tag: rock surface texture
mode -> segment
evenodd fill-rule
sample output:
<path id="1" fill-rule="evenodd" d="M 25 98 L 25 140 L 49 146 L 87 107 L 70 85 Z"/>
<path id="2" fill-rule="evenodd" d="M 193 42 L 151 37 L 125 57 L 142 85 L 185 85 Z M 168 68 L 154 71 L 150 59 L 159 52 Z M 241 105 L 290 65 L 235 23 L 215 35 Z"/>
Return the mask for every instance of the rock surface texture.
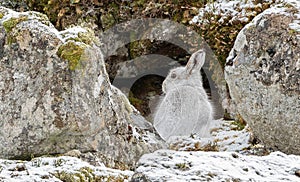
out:
<path id="1" fill-rule="evenodd" d="M 44 154 L 63 153 L 75 148 L 83 152 L 88 151 L 97 152 L 107 166 L 116 167 L 124 167 L 133 166 L 138 158 L 144 153 L 152 151 L 161 147 L 162 143 L 155 133 L 151 125 L 141 117 L 129 103 L 126 97 L 117 89 L 110 85 L 101 51 L 98 47 L 99 43 L 98 39 L 94 36 L 92 31 L 76 27 L 59 32 L 54 28 L 45 15 L 35 12 L 18 13 L 0 6 L 0 122 L 0 158 L 27 158 Z"/>
<path id="2" fill-rule="evenodd" d="M 260 140 L 268 147 L 288 153 L 300 154 L 300 61 L 300 2 L 291 0 L 282 4 L 277 5 L 268 9 L 259 15 L 240 32 L 236 40 L 225 67 L 225 78 L 228 84 L 231 96 L 237 107 L 239 113 L 243 117 L 253 130 L 255 136 Z"/>

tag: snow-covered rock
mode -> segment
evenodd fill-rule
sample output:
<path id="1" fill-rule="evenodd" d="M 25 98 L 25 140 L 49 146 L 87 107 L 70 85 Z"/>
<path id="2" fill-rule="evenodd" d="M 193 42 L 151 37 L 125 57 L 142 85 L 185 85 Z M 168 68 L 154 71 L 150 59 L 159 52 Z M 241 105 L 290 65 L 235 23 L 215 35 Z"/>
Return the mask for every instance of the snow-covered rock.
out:
<path id="1" fill-rule="evenodd" d="M 271 0 L 267 0 L 261 1 L 261 3 L 255 0 L 216 0 L 209 3 L 207 3 L 204 7 L 199 9 L 199 14 L 192 19 L 190 23 L 205 24 L 210 22 L 206 19 L 208 14 L 216 15 L 222 17 L 217 21 L 220 23 L 224 23 L 225 21 L 231 24 L 238 21 L 238 22 L 242 23 L 243 22 L 249 22 L 249 18 L 257 15 L 257 13 L 254 9 L 261 9 L 263 5 L 265 5 L 271 3 L 275 3 L 275 2 Z M 212 15 L 211 18 L 215 18 Z"/>
<path id="2" fill-rule="evenodd" d="M 212 134 L 212 138 L 200 138 L 195 135 L 188 137 L 173 137 L 168 141 L 170 150 L 160 150 L 153 153 L 144 155 L 139 161 L 137 169 L 131 179 L 131 182 L 167 181 L 217 181 L 278 181 L 291 181 L 295 182 L 300 180 L 300 175 L 298 174 L 300 170 L 300 156 L 292 155 L 287 155 L 281 152 L 271 152 L 260 144 L 252 143 L 251 137 L 251 129 L 247 126 L 243 127 L 234 121 L 228 121 L 218 120 L 213 122 Z"/>
<path id="3" fill-rule="evenodd" d="M 193 134 L 190 136 L 179 136 L 171 137 L 168 141 L 169 149 L 180 151 L 218 151 L 237 152 L 242 153 L 246 150 L 248 150 L 254 147 L 251 143 L 251 131 L 247 125 L 244 129 L 238 128 L 234 121 L 214 120 L 211 125 L 212 125 L 211 130 L 211 138 L 202 138 L 195 134 Z M 247 152 L 252 152 L 251 150 Z"/>
<path id="4" fill-rule="evenodd" d="M 51 154 L 64 153 L 75 148 L 83 152 L 92 151 L 98 154 L 106 165 L 117 167 L 132 167 L 143 153 L 153 151 L 161 147 L 162 142 L 155 132 L 151 124 L 138 114 L 130 104 L 125 95 L 111 85 L 106 71 L 103 56 L 99 47 L 99 41 L 90 30 L 76 27 L 60 32 L 56 30 L 45 15 L 37 12 L 25 12 L 19 13 L 0 6 L 0 114 L 0 158 L 8 158 L 27 159 L 33 156 L 39 156 L 45 154 Z"/>
<path id="5" fill-rule="evenodd" d="M 254 147 L 249 141 L 250 131 L 247 126 L 242 130 L 238 130 L 237 125 L 231 121 L 220 121 L 215 121 L 212 133 L 213 137 L 209 139 L 200 138 L 194 135 L 187 137 L 174 137 L 169 142 L 169 148 L 174 150 L 160 150 L 153 153 L 144 155 L 140 160 L 138 168 L 134 171 L 110 169 L 106 167 L 99 161 L 93 164 L 82 161 L 85 158 L 93 158 L 93 155 L 80 153 L 78 150 L 72 150 L 62 156 L 56 157 L 40 157 L 34 158 L 30 161 L 4 160 L 0 158 L 0 181 L 9 182 L 15 182 L 39 181 L 48 182 L 71 181 L 129 181 L 133 182 L 150 181 L 232 181 L 290 181 L 295 182 L 300 180 L 300 156 L 291 155 L 287 155 L 280 152 L 274 152 L 266 156 L 244 155 L 250 154 Z M 202 152 L 204 151 L 215 151 L 213 152 Z"/>
<path id="6" fill-rule="evenodd" d="M 244 27 L 238 35 L 233 48 L 227 60 L 225 70 L 225 78 L 229 87 L 231 97 L 237 107 L 238 112 L 241 116 L 249 125 L 252 129 L 254 134 L 262 143 L 268 147 L 288 153 L 296 154 L 300 154 L 300 92 L 300 31 L 299 27 L 300 19 L 300 1 L 294 0 L 287 0 L 266 10 L 262 13 L 254 18 L 253 21 Z"/>
<path id="7" fill-rule="evenodd" d="M 133 174 L 133 171 L 123 171 L 114 169 L 106 168 L 103 164 L 100 166 L 93 166 L 75 157 L 62 156 L 60 157 L 39 157 L 29 161 L 6 160 L 0 159 L 0 181 L 5 182 L 27 182 L 31 181 L 50 182 L 73 181 L 128 181 Z"/>
<path id="8" fill-rule="evenodd" d="M 296 173 L 300 168 L 300 156 L 289 155 L 279 152 L 274 152 L 267 156 L 247 156 L 232 152 L 205 152 L 201 151 L 195 152 L 164 150 L 159 150 L 151 154 L 145 154 L 139 161 L 139 166 L 132 178 L 132 181 L 178 181 L 176 182 L 193 181 L 260 181 L 268 182 L 275 181 L 290 181 L 295 182 L 300 180 Z"/>

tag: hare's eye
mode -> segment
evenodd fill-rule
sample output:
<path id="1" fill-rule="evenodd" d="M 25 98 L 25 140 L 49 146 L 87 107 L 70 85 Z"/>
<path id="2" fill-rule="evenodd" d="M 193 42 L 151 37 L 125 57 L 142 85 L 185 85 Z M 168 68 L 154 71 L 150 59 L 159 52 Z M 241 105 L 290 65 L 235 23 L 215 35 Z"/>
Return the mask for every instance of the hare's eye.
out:
<path id="1" fill-rule="evenodd" d="M 172 73 L 171 76 L 172 79 L 174 79 L 178 76 L 174 73 Z"/>

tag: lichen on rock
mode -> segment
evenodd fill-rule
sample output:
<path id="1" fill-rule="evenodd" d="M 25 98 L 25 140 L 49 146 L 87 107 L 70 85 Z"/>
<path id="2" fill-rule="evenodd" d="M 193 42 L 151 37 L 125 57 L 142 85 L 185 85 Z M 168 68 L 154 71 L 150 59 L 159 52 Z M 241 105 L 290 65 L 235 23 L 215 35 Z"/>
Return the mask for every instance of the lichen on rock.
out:
<path id="1" fill-rule="evenodd" d="M 264 144 L 268 147 L 288 153 L 299 154 L 300 139 L 299 135 L 300 131 L 299 127 L 300 123 L 299 115 L 300 111 L 300 75 L 299 62 L 300 58 L 299 51 L 300 51 L 299 42 L 300 32 L 294 31 L 295 25 L 299 23 L 300 7 L 299 1 L 292 0 L 285 3 L 276 5 L 260 14 L 240 32 L 233 48 L 227 60 L 225 70 L 225 78 L 228 84 L 232 99 L 237 106 L 237 109 L 242 118 L 248 123 L 253 130 L 255 136 Z"/>

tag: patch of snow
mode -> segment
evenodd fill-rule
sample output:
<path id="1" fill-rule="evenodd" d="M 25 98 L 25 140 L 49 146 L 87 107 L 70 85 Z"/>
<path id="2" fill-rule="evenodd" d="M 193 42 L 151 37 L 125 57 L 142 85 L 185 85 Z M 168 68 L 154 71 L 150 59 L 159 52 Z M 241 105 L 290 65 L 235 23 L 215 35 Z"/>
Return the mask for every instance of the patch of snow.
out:
<path id="1" fill-rule="evenodd" d="M 244 22 L 250 22 L 248 17 L 255 16 L 255 22 L 261 18 L 262 14 L 256 16 L 256 11 L 255 13 L 254 9 L 259 8 L 263 8 L 261 3 L 256 4 L 254 0 L 217 0 L 210 3 L 206 4 L 204 8 L 199 8 L 199 14 L 193 18 L 190 22 L 190 24 L 206 24 L 210 22 L 207 19 L 208 14 L 210 18 L 215 18 L 212 16 L 217 15 L 221 17 L 218 21 L 220 23 L 224 23 L 226 19 L 230 18 L 229 23 L 237 21 Z M 274 14 L 272 13 L 289 15 L 292 13 L 285 11 L 287 7 L 292 6 L 299 10 L 300 8 L 300 0 L 266 0 L 265 3 L 272 3 L 271 8 L 267 9 L 262 13 L 267 14 Z M 300 13 L 295 13 L 294 16 L 300 17 Z M 249 11 L 249 9 L 253 9 L 254 11 Z M 297 28 L 298 30 L 298 25 Z"/>
<path id="2" fill-rule="evenodd" d="M 17 12 L 7 8 L 3 8 L 6 12 L 4 16 L 0 19 L 0 22 L 1 24 L 6 21 L 12 18 L 19 18 L 21 14 Z"/>
<path id="3" fill-rule="evenodd" d="M 135 126 L 131 126 L 132 128 L 132 136 L 138 140 L 142 137 L 141 136 L 138 132 L 136 127 Z"/>
<path id="4" fill-rule="evenodd" d="M 7 21 L 13 18 L 17 19 L 22 17 L 26 17 L 26 22 L 24 19 L 24 22 L 19 22 L 22 23 L 28 23 L 28 21 L 35 21 L 34 23 L 30 23 L 30 26 L 33 28 L 41 29 L 45 29 L 44 32 L 48 32 L 52 33 L 56 36 L 61 40 L 63 41 L 63 40 L 58 31 L 50 22 L 47 16 L 41 13 L 32 11 L 22 12 L 17 12 L 7 8 L 2 7 L 1 9 L 5 9 L 3 10 L 7 12 L 5 14 L 0 20 L 0 24 L 2 24 Z"/>
<path id="5" fill-rule="evenodd" d="M 70 28 L 63 31 L 60 31 L 59 33 L 62 38 L 62 39 L 64 42 L 70 39 L 74 39 L 78 38 L 78 34 L 81 33 L 87 33 L 87 30 L 81 27 L 76 26 L 71 28 Z"/>
<path id="6" fill-rule="evenodd" d="M 290 24 L 289 23 L 290 28 L 298 32 L 300 32 L 300 24 L 298 21 L 297 23 L 295 22 Z"/>
<path id="7" fill-rule="evenodd" d="M 212 138 L 201 138 L 196 135 L 192 135 L 189 137 L 173 137 L 168 140 L 170 150 L 158 150 L 153 153 L 144 155 L 139 161 L 135 173 L 151 181 L 229 181 L 299 181 L 300 177 L 296 175 L 296 171 L 300 170 L 300 156 L 292 155 L 287 155 L 281 152 L 274 152 L 269 154 L 264 150 L 259 153 L 259 149 L 265 149 L 260 144 L 254 145 L 250 143 L 251 133 L 251 129 L 247 126 L 242 130 L 238 130 L 238 126 L 231 121 L 215 120 L 211 129 Z M 213 151 L 206 152 L 211 149 Z"/>
<path id="8" fill-rule="evenodd" d="M 146 133 L 142 135 L 142 140 L 147 143 L 152 144 L 157 144 L 158 142 L 158 138 L 154 133 L 147 131 L 146 132 Z"/>
<path id="9" fill-rule="evenodd" d="M 276 0 L 273 6 L 263 12 L 254 18 L 252 22 L 246 25 L 245 28 L 251 27 L 253 24 L 256 25 L 258 24 L 264 27 L 262 17 L 266 15 L 273 14 L 281 14 L 287 16 L 291 16 L 295 18 L 292 23 L 289 24 L 289 28 L 292 30 L 293 30 L 298 33 L 300 32 L 300 1 L 298 0 Z M 298 37 L 300 36 L 300 35 L 295 35 Z"/>
<path id="10" fill-rule="evenodd" d="M 298 10 L 297 14 L 295 11 L 294 13 L 295 18 L 296 16 L 296 20 L 295 20 L 289 25 L 291 29 L 299 33 L 300 31 L 300 1 L 298 0 L 286 0 L 286 3 L 291 5 L 296 9 L 294 10 Z M 300 35 L 296 35 L 299 37 Z"/>
<path id="11" fill-rule="evenodd" d="M 210 16 L 211 18 L 211 15 L 219 15 L 222 17 L 217 21 L 220 23 L 224 23 L 226 19 L 230 18 L 232 19 L 228 22 L 231 23 L 237 20 L 241 22 L 248 22 L 249 20 L 248 16 L 255 16 L 257 12 L 251 11 L 247 11 L 247 9 L 253 8 L 261 8 L 262 5 L 260 3 L 256 4 L 255 5 L 254 0 L 217 0 L 212 3 L 210 3 L 206 4 L 204 8 L 200 8 L 199 10 L 199 14 L 193 18 L 190 22 L 192 24 L 206 24 L 208 23 L 206 15 L 211 14 Z M 269 1 L 265 1 L 265 2 L 269 2 L 272 0 L 267 0 Z"/>
<path id="12" fill-rule="evenodd" d="M 102 75 L 99 75 L 97 81 L 98 82 L 95 82 L 93 93 L 94 98 L 98 98 L 99 97 L 100 89 L 101 91 L 101 86 L 103 82 L 105 79 Z"/>
<path id="13" fill-rule="evenodd" d="M 255 17 L 254 22 L 260 22 L 256 20 L 260 20 L 263 15 L 272 14 L 280 14 L 288 16 L 294 16 L 299 18 L 300 19 L 300 1 L 296 0 L 277 0 L 272 7 L 266 10 L 262 13 L 259 16 Z M 293 12 L 292 14 L 289 9 L 290 7 L 294 7 L 295 10 L 298 10 L 298 13 Z M 294 27 L 298 27 L 297 28 L 299 27 L 294 25 L 300 20 L 295 20 L 297 21 L 291 25 Z M 295 28 L 289 27 L 293 29 Z"/>
<path id="14" fill-rule="evenodd" d="M 300 179 L 295 173 L 300 167 L 300 156 L 289 155 L 279 152 L 274 152 L 267 156 L 246 156 L 231 152 L 206 152 L 200 151 L 194 152 L 163 150 L 159 150 L 151 154 L 147 154 L 142 157 L 139 162 L 139 166 L 136 170 L 137 173 L 141 173 L 145 175 L 145 177 L 151 181 L 192 181 L 249 181 L 299 181 Z"/>
<path id="15" fill-rule="evenodd" d="M 234 44 L 234 49 L 239 52 L 247 45 L 248 45 L 248 44 L 245 34 L 242 32 L 240 32 L 237 36 L 236 40 Z"/>
<path id="16" fill-rule="evenodd" d="M 211 129 L 211 138 L 202 138 L 196 135 L 191 135 L 190 137 L 186 137 L 182 136 L 172 137 L 168 140 L 169 148 L 174 150 L 183 151 L 197 151 L 201 150 L 210 149 L 220 151 L 238 152 L 242 152 L 247 149 L 251 148 L 252 144 L 251 145 L 250 140 L 251 134 L 248 127 L 246 127 L 242 130 L 237 130 L 236 126 L 232 124 L 233 121 L 214 120 Z"/>
<path id="17" fill-rule="evenodd" d="M 16 19 L 24 17 L 26 17 L 26 21 L 31 20 L 37 20 L 42 22 L 45 21 L 49 21 L 48 17 L 44 14 L 37 12 L 33 11 L 21 12 L 17 12 L 7 8 L 4 8 L 6 11 L 5 15 L 2 18 L 0 22 L 2 23 L 9 20 L 13 18 Z M 52 25 L 53 24 L 50 24 L 48 25 Z M 55 26 L 51 26 L 53 27 Z"/>
<path id="18" fill-rule="evenodd" d="M 42 181 L 57 182 L 62 180 L 57 178 L 55 174 L 67 173 L 70 174 L 75 174 L 79 173 L 85 169 L 88 169 L 91 173 L 97 177 L 104 179 L 111 177 L 118 177 L 126 181 L 133 175 L 133 171 L 124 171 L 113 169 L 108 168 L 101 166 L 93 166 L 79 159 L 74 157 L 64 156 L 58 157 L 40 157 L 36 158 L 31 161 L 27 161 L 7 160 L 0 159 L 0 181 L 8 182 L 15 181 L 21 182 L 36 181 Z"/>
<path id="19" fill-rule="evenodd" d="M 135 174 L 141 174 L 151 181 L 235 181 L 299 181 L 300 177 L 295 174 L 300 168 L 300 156 L 293 155 L 289 155 L 279 152 L 274 152 L 269 155 L 265 156 L 246 155 L 245 151 L 254 146 L 249 142 L 251 131 L 247 126 L 242 130 L 237 130 L 237 126 L 230 121 L 216 120 L 212 125 L 211 138 L 201 138 L 194 135 L 187 137 L 173 137 L 168 141 L 171 147 L 172 144 L 175 150 L 159 150 L 149 154 L 145 154 L 139 161 Z M 0 160 L 0 181 L 8 182 L 15 181 L 21 182 L 30 181 L 47 181 L 51 182 L 62 181 L 55 176 L 62 173 L 73 174 L 79 174 L 86 170 L 107 182 L 112 176 L 125 181 L 129 181 L 135 172 L 131 171 L 123 171 L 114 169 L 106 168 L 101 162 L 99 166 L 93 166 L 77 158 L 68 156 L 62 156 L 58 157 L 40 157 L 36 158 L 31 161 Z M 219 152 L 203 152 L 201 146 L 209 145 L 211 144 L 216 145 Z M 134 136 L 140 137 L 139 133 L 133 129 Z M 196 145 L 200 145 L 197 149 Z M 80 155 L 76 153 L 75 156 Z"/>
<path id="20" fill-rule="evenodd" d="M 21 73 L 21 74 L 17 72 L 15 72 L 13 76 L 13 79 L 21 79 L 25 78 L 25 75 Z"/>
<path id="21" fill-rule="evenodd" d="M 234 121 L 229 121 L 217 120 L 215 124 L 215 127 L 213 132 L 212 130 L 212 135 L 214 139 L 214 140 L 218 145 L 220 151 L 227 151 L 234 152 L 232 151 L 238 152 L 251 147 L 250 140 L 251 134 L 247 125 L 243 130 L 239 130 L 231 123 Z"/>

